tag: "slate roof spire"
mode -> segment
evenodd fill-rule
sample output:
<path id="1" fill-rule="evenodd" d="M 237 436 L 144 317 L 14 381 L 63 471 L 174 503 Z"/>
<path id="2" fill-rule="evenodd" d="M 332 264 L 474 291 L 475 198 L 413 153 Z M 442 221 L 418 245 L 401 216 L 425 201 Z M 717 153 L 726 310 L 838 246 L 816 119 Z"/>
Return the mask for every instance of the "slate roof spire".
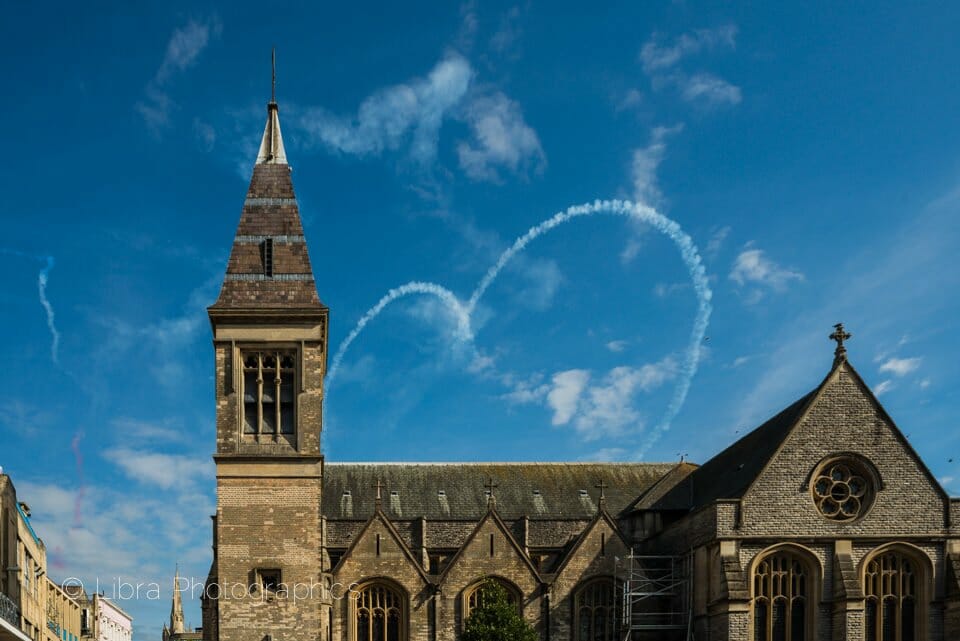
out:
<path id="1" fill-rule="evenodd" d="M 267 107 L 267 121 L 230 255 L 225 276 L 218 299 L 208 310 L 211 317 L 254 314 L 259 315 L 308 316 L 325 315 L 327 310 L 318 297 L 299 211 L 280 131 L 279 112 L 274 89 Z"/>

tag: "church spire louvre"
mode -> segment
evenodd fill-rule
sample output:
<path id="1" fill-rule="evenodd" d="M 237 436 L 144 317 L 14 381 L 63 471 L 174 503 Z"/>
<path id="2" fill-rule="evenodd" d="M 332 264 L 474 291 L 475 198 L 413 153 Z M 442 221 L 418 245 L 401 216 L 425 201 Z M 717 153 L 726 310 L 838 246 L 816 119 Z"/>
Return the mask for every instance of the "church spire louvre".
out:
<path id="1" fill-rule="evenodd" d="M 267 106 L 267 120 L 262 140 L 256 160 L 256 164 L 288 164 L 283 144 L 279 120 L 278 107 L 276 100 L 276 50 L 274 46 L 272 53 L 272 72 L 271 99 Z"/>
<path id="2" fill-rule="evenodd" d="M 180 585 L 179 568 L 177 567 L 174 580 L 173 591 L 173 596 L 171 609 L 170 632 L 173 634 L 185 633 L 183 606 Z"/>

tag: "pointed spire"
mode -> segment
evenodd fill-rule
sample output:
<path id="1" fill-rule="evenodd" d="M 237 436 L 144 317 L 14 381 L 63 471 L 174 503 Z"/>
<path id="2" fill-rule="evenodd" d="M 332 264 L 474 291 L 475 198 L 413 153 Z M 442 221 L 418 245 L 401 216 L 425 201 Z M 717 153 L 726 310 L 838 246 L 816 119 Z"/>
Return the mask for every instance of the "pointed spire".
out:
<path id="1" fill-rule="evenodd" d="M 185 633 L 183 608 L 180 584 L 179 569 L 177 564 L 174 582 L 170 626 L 169 631 L 173 634 Z"/>
<path id="2" fill-rule="evenodd" d="M 217 302 L 208 309 L 211 318 L 251 313 L 260 316 L 282 313 L 287 316 L 294 311 L 301 315 L 326 316 L 326 308 L 318 297 L 294 190 L 290 167 L 287 162 L 281 136 L 275 92 L 272 93 L 263 140 L 255 163 L 224 279 Z"/>
<path id="3" fill-rule="evenodd" d="M 272 80 L 271 99 L 267 106 L 267 121 L 256 161 L 256 164 L 287 164 L 287 161 L 280 128 L 278 112 L 278 105 L 276 101 L 276 57 L 274 48 L 272 52 Z"/>

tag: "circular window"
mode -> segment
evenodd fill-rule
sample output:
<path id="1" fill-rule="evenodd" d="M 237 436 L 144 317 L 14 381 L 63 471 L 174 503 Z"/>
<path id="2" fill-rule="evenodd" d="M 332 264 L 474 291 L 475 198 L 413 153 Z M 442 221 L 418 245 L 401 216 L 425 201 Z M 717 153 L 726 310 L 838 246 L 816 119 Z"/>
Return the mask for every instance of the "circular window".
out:
<path id="1" fill-rule="evenodd" d="M 811 491 L 815 505 L 823 516 L 829 519 L 842 522 L 854 520 L 863 515 L 870 506 L 873 496 L 872 475 L 863 463 L 855 459 L 845 457 L 830 460 L 820 465 L 813 476 Z"/>

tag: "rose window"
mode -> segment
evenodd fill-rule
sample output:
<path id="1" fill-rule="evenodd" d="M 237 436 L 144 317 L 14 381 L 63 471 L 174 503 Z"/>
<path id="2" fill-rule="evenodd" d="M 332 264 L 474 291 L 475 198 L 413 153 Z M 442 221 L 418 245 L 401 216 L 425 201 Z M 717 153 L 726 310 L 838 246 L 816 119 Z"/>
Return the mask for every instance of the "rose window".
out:
<path id="1" fill-rule="evenodd" d="M 812 491 L 814 501 L 822 516 L 835 521 L 848 521 L 856 519 L 864 514 L 872 498 L 872 485 L 869 480 L 870 476 L 861 463 L 850 459 L 832 460 L 821 466 L 813 476 Z"/>

